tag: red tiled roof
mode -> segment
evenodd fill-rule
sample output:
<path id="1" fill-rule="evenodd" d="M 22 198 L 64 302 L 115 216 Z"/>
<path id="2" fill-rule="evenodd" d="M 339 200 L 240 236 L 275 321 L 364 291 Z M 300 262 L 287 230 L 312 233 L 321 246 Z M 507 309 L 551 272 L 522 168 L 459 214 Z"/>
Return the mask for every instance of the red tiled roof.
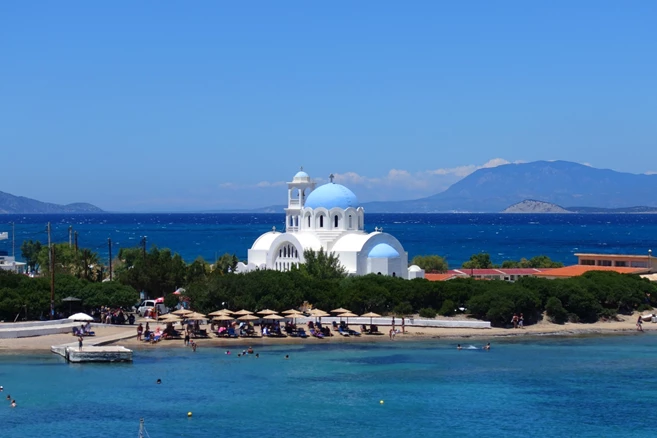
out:
<path id="1" fill-rule="evenodd" d="M 444 281 L 452 279 L 458 277 L 458 275 L 450 273 L 445 273 L 443 274 L 425 274 L 425 278 L 430 281 Z"/>
<path id="2" fill-rule="evenodd" d="M 649 272 L 648 268 L 613 267 L 582 265 L 574 265 L 565 267 L 552 269 L 548 271 L 540 273 L 536 273 L 535 276 L 540 277 L 560 277 L 562 278 L 578 276 L 590 271 L 610 271 L 625 274 L 640 274 Z"/>

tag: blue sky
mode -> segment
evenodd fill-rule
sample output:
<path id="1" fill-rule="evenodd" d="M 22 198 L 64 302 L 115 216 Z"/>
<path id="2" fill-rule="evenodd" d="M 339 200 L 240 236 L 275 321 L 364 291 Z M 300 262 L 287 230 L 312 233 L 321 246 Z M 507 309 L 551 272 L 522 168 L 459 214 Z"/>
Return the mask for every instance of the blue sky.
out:
<path id="1" fill-rule="evenodd" d="M 285 203 L 284 183 L 302 166 L 318 180 L 334 173 L 364 201 L 417 198 L 438 192 L 479 167 L 509 162 L 559 158 L 632 173 L 657 172 L 657 1 L 454 2 L 390 2 L 380 1 L 326 2 L 126 2 L 0 2 L 0 147 L 2 151 L 0 190 L 55 203 L 86 201 L 112 211 L 181 211 L 255 207 Z"/>

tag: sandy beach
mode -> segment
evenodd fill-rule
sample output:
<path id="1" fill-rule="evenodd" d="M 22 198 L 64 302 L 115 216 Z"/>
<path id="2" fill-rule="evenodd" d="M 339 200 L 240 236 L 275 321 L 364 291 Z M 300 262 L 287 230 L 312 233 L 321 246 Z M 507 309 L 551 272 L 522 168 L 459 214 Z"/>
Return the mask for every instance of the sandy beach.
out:
<path id="1" fill-rule="evenodd" d="M 635 324 L 639 313 L 629 316 L 619 316 L 618 321 L 602 321 L 591 324 L 581 324 L 569 323 L 561 325 L 551 323 L 545 320 L 533 325 L 516 329 L 496 328 L 484 329 L 462 328 L 406 327 L 405 333 L 398 333 L 392 341 L 388 335 L 390 326 L 379 326 L 384 335 L 363 335 L 359 337 L 344 337 L 335 332 L 331 338 L 318 339 L 310 337 L 305 339 L 293 338 L 246 338 L 228 339 L 215 337 L 195 339 L 199 348 L 215 346 L 244 348 L 249 345 L 254 347 L 266 345 L 303 344 L 311 343 L 316 344 L 326 343 L 427 341 L 434 339 L 485 339 L 507 337 L 534 336 L 575 336 L 628 334 L 637 332 Z M 69 334 L 58 334 L 30 338 L 0 339 L 0 354 L 22 354 L 50 352 L 51 346 L 66 343 L 75 342 L 76 338 Z M 164 340 L 154 345 L 137 341 L 136 336 L 136 326 L 119 326 L 95 324 L 94 329 L 97 337 L 133 332 L 135 336 L 116 343 L 134 349 L 169 348 L 185 348 L 183 340 Z M 644 332 L 657 331 L 657 324 L 643 323 Z M 149 320 L 142 320 L 150 323 L 152 329 L 157 325 Z"/>

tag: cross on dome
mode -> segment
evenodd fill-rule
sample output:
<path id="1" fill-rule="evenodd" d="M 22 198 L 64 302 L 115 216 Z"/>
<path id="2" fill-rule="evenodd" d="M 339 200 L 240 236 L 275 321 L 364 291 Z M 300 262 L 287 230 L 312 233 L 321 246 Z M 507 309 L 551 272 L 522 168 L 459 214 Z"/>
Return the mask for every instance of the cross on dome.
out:
<path id="1" fill-rule="evenodd" d="M 329 179 L 332 184 L 335 177 L 334 174 L 331 173 L 329 176 Z"/>

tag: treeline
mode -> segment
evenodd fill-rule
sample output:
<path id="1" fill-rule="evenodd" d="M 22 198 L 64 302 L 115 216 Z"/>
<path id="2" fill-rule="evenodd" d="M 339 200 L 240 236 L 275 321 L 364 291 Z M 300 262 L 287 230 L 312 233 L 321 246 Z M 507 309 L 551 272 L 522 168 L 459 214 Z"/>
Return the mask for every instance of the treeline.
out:
<path id="1" fill-rule="evenodd" d="M 580 277 L 552 280 L 527 276 L 513 283 L 495 280 L 487 281 L 462 278 L 441 282 L 433 282 L 423 279 L 408 280 L 378 275 L 347 277 L 335 256 L 322 252 L 305 255 L 307 263 L 289 272 L 265 270 L 242 274 L 233 273 L 239 260 L 233 255 L 225 254 L 211 265 L 201 259 L 187 265 L 180 256 L 168 250 L 154 247 L 148 253 L 139 248 L 121 250 L 116 261 L 113 282 L 95 283 L 79 275 L 58 273 L 56 281 L 56 302 L 59 308 L 68 306 L 60 302 L 61 298 L 72 295 L 82 299 L 85 306 L 105 305 L 130 306 L 138 301 L 138 291 L 145 291 L 151 298 L 165 295 L 165 304 L 177 304 L 178 296 L 171 293 L 183 286 L 194 310 L 206 313 L 222 308 L 257 310 L 267 308 L 279 311 L 298 307 L 306 301 L 323 310 L 345 307 L 359 314 L 371 311 L 382 314 L 408 315 L 418 313 L 428 318 L 439 314 L 448 316 L 461 312 L 489 321 L 496 326 L 509 325 L 513 313 L 523 313 L 527 324 L 537 322 L 545 311 L 554 322 L 561 323 L 567 321 L 594 322 L 601 318 L 612 318 L 619 313 L 626 314 L 656 305 L 657 286 L 640 277 L 609 272 L 590 272 Z M 0 278 L 0 319 L 12 318 L 27 304 L 29 317 L 38 317 L 49 310 L 50 291 L 47 278 L 33 278 L 5 273 Z"/>
<path id="2" fill-rule="evenodd" d="M 494 264 L 489 253 L 479 253 L 471 256 L 469 260 L 463 263 L 461 267 L 468 269 L 519 268 L 553 268 L 564 267 L 563 263 L 553 261 L 548 257 L 544 255 L 535 256 L 529 259 L 522 258 L 518 261 L 510 260 L 506 260 L 501 264 Z M 417 265 L 423 269 L 428 273 L 442 273 L 447 272 L 449 268 L 446 260 L 442 257 L 435 255 L 421 255 L 413 257 L 411 264 Z"/>
<path id="3" fill-rule="evenodd" d="M 70 309 L 74 311 L 87 310 L 104 305 L 115 307 L 128 307 L 133 305 L 139 300 L 139 295 L 135 289 L 117 282 L 93 282 L 68 274 L 55 274 L 55 311 L 68 314 Z M 51 292 L 49 277 L 42 277 L 32 278 L 7 271 L 0 270 L 0 320 L 6 321 L 25 320 L 49 319 Z M 81 302 L 62 302 L 62 299 L 71 296 L 81 299 Z"/>

